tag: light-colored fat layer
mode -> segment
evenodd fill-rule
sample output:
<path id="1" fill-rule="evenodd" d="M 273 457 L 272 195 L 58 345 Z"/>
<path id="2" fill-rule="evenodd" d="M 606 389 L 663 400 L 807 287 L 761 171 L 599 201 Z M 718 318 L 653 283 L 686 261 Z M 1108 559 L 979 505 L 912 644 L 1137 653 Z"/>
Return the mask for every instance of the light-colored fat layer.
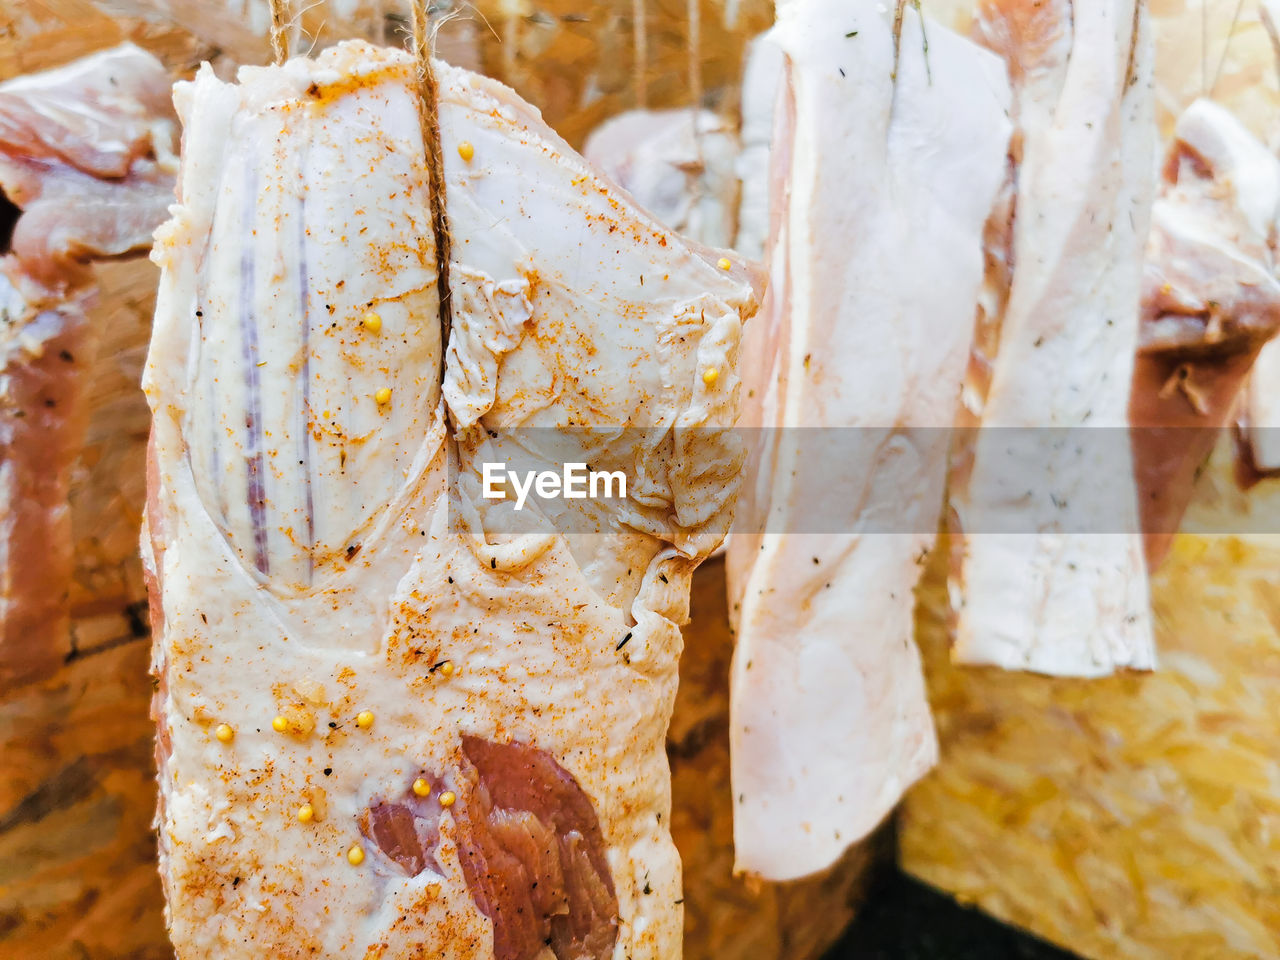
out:
<path id="1" fill-rule="evenodd" d="M 1263 346 L 1253 366 L 1244 394 L 1242 409 L 1246 423 L 1247 437 L 1254 468 L 1265 473 L 1280 471 L 1280 343 L 1273 341 Z M 1262 0 L 1260 11 L 1262 21 L 1272 41 L 1273 48 L 1280 57 L 1280 4 L 1273 0 Z"/>
<path id="2" fill-rule="evenodd" d="M 160 583 L 161 850 L 173 938 L 179 957 L 492 957 L 492 925 L 472 902 L 459 865 L 451 814 L 443 813 L 440 851 L 422 874 L 408 878 L 371 845 L 361 867 L 347 863 L 362 811 L 379 798 L 402 796 L 421 770 L 452 775 L 462 734 L 531 743 L 550 752 L 590 796 L 600 819 L 620 912 L 615 958 L 678 958 L 681 930 L 679 863 L 668 833 L 669 791 L 664 745 L 692 569 L 728 525 L 733 485 L 663 471 L 652 503 L 623 502 L 595 538 L 541 533 L 486 535 L 499 507 L 470 498 L 486 431 L 527 424 L 652 425 L 668 440 L 677 424 L 730 425 L 735 409 L 736 327 L 756 306 L 738 267 L 727 273 L 629 207 L 505 88 L 439 64 L 457 304 L 472 312 L 449 345 L 449 406 L 481 426 L 450 439 L 435 392 L 443 351 L 427 330 L 436 318 L 433 263 L 407 56 L 352 43 L 276 68 L 242 70 L 239 85 L 221 84 L 206 70 L 178 96 L 187 121 L 181 201 L 155 252 L 165 270 L 145 385 L 156 419 L 150 519 Z M 246 411 L 252 363 L 262 398 L 263 451 L 275 457 L 262 519 L 270 564 L 259 565 L 248 483 L 224 468 L 200 479 L 195 453 L 247 471 L 252 440 L 233 413 L 219 432 L 202 434 L 215 406 Z M 244 258 L 212 250 L 219 244 L 254 253 L 255 270 L 271 271 L 275 294 L 254 282 L 249 312 L 260 359 L 233 349 L 245 303 Z M 307 555 L 289 534 L 310 489 L 315 523 L 332 522 L 333 541 L 311 551 L 313 578 L 301 577 Z M 306 379 L 316 393 L 347 382 L 343 436 L 325 435 L 321 405 L 298 406 Z M 348 452 L 346 473 L 320 452 L 294 457 L 300 427 Z M 314 312 L 334 305 L 332 334 L 302 322 L 298 293 L 305 279 Z M 710 357 L 725 367 L 725 393 L 704 396 L 698 370 Z M 246 235 L 244 209 L 257 221 L 278 211 L 287 229 Z M 377 286 L 382 331 L 362 330 L 360 311 Z M 393 388 L 389 406 L 362 407 L 381 386 Z M 456 455 L 461 484 L 447 491 L 447 459 Z M 245 171 L 257 169 L 264 186 L 246 198 Z M 235 375 L 208 387 L 215 359 Z M 339 548 L 353 525 L 360 533 L 358 551 Z M 213 735 L 223 721 L 236 730 L 229 745 Z M 310 824 L 293 815 L 304 801 L 315 808 Z M 369 729 L 354 724 L 361 709 L 375 714 Z M 197 301 L 224 305 L 198 319 Z M 272 730 L 275 715 L 286 716 L 291 731 Z M 474 160 L 462 161 L 457 146 L 472 143 Z"/>
<path id="3" fill-rule="evenodd" d="M 1254 466 L 1260 471 L 1268 473 L 1280 471 L 1280 344 L 1273 341 L 1263 346 L 1253 366 L 1246 389 L 1243 408 Z M 1269 195 L 1265 188 L 1268 184 L 1258 184 L 1265 189 L 1238 190 L 1242 201 L 1251 203 L 1251 207 L 1265 206 L 1258 198 Z M 1275 3 L 1265 3 L 1263 9 L 1267 22 L 1274 25 L 1277 20 Z"/>
<path id="4" fill-rule="evenodd" d="M 737 233 L 734 246 L 743 256 L 763 260 L 770 233 L 770 157 L 774 126 L 774 116 L 784 64 L 783 55 L 770 33 L 756 37 L 748 47 L 741 89 L 741 150 L 737 159 L 736 168 L 741 183 Z"/>
<path id="5" fill-rule="evenodd" d="M 1255 467 L 1264 472 L 1280 471 L 1280 343 L 1273 341 L 1263 347 L 1254 363 L 1246 390 L 1246 412 L 1248 437 Z"/>
<path id="6" fill-rule="evenodd" d="M 913 590 L 941 508 L 947 458 L 947 430 L 908 432 L 910 427 L 947 428 L 955 416 L 982 270 L 981 233 L 1003 173 L 1009 132 L 1007 83 L 996 57 L 907 11 L 895 81 L 892 11 L 872 3 L 796 0 L 780 6 L 778 23 L 767 40 L 785 51 L 787 91 L 780 99 L 774 163 L 787 182 L 773 193 L 780 207 L 771 257 L 775 285 L 763 323 L 744 350 L 754 371 L 747 414 L 768 430 L 755 497 L 766 533 L 732 538 L 728 555 L 738 635 L 732 678 L 732 760 L 737 868 L 774 880 L 791 879 L 826 868 L 877 824 L 906 788 L 935 762 L 936 746 L 912 633 Z M 829 434 L 811 427 L 841 428 L 839 460 L 833 463 Z M 896 533 L 877 528 L 891 504 Z"/>
<path id="7" fill-rule="evenodd" d="M 1010 59 L 1020 148 L 1012 238 L 1013 277 L 1001 326 L 999 349 L 981 417 L 982 427 L 1024 429 L 1026 457 L 1007 456 L 1008 434 L 996 428 L 978 431 L 969 481 L 953 489 L 952 502 L 965 535 L 955 655 L 958 660 L 1065 675 L 1099 675 L 1120 667 L 1151 668 L 1154 654 L 1131 453 L 1126 442 L 1080 442 L 1079 429 L 1124 430 L 1138 329 L 1139 282 L 1153 187 L 1154 131 L 1150 40 L 1139 0 L 1062 0 L 1040 5 L 1000 0 L 984 9 L 980 26 L 988 42 Z M 1066 531 L 1040 518 L 1062 504 L 1108 504 L 1110 532 Z M 1027 530 L 993 533 L 989 525 L 1017 526 L 1023 516 Z"/>
<path id="8" fill-rule="evenodd" d="M 188 137 L 188 155 L 204 150 L 199 163 L 214 213 L 192 292 L 197 331 L 184 430 L 195 483 L 208 511 L 247 566 L 257 567 L 277 594 L 306 590 L 370 537 L 384 511 L 412 473 L 420 469 L 438 395 L 438 381 L 422 374 L 439 361 L 436 274 L 415 104 L 396 75 L 377 77 L 340 95 L 314 97 L 268 72 L 255 82 L 252 70 L 242 87 L 196 86 L 186 113 L 197 116 L 210 98 L 250 90 L 256 98 L 220 123 L 206 120 Z M 363 321 L 376 316 L 381 328 L 374 334 Z M 380 403 L 376 393 L 389 389 L 390 402 Z M 223 456 L 233 447 L 249 458 Z"/>

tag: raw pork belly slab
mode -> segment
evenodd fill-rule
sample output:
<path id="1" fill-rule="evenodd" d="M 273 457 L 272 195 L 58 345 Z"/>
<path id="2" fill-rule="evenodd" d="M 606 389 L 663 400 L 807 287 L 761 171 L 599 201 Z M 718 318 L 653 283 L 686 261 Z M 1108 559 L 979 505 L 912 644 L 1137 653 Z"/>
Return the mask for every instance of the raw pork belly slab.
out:
<path id="1" fill-rule="evenodd" d="M 145 387 L 155 416 L 145 550 L 152 576 L 161 790 L 161 867 L 177 956 L 671 960 L 681 953 L 680 865 L 668 831 L 670 789 L 664 747 L 693 569 L 727 531 L 742 455 L 718 432 L 737 416 L 736 341 L 757 300 L 747 272 L 692 247 L 630 206 L 506 87 L 437 63 L 451 239 L 452 338 L 441 344 L 436 263 L 412 64 L 405 54 L 352 42 L 279 67 L 242 69 L 237 83 L 220 82 L 207 67 L 176 95 L 186 125 L 179 204 L 154 253 L 164 272 Z M 512 504 L 478 496 L 481 463 L 507 442 L 537 457 L 581 425 L 619 435 L 609 454 L 643 479 L 643 500 L 588 501 L 574 527 L 556 528 L 535 512 L 532 530 L 511 532 Z"/>
<path id="2" fill-rule="evenodd" d="M 744 352 L 744 426 L 760 430 L 744 497 L 745 529 L 731 538 L 728 550 L 729 596 L 738 639 L 733 666 L 731 740 L 737 868 L 775 881 L 824 870 L 871 830 L 936 759 L 936 745 L 912 630 L 913 591 L 942 510 L 950 427 L 956 415 L 983 270 L 982 231 L 1006 168 L 1008 85 L 997 57 L 907 10 L 896 68 L 892 12 L 869 1 L 793 0 L 779 6 L 777 25 L 762 43 L 776 44 L 786 57 L 774 139 L 774 232 L 769 249 L 772 284 L 759 323 L 749 327 Z"/>
<path id="3" fill-rule="evenodd" d="M 84 399 L 96 339 L 86 312 L 92 293 L 90 261 L 145 250 L 172 197 L 176 160 L 176 125 L 169 99 L 170 81 L 162 64 L 139 48 L 128 43 L 53 70 L 16 78 L 0 85 L 0 185 L 13 233 L 0 267 L 0 688 L 46 675 L 70 652 L 68 594 L 73 563 L 69 487 L 87 418 Z"/>
<path id="4" fill-rule="evenodd" d="M 961 569 L 952 589 L 959 619 L 954 654 L 957 661 L 1068 675 L 1102 675 L 1122 667 L 1148 669 L 1155 663 L 1132 451 L 1125 432 L 1138 331 L 1142 256 L 1152 199 L 1154 135 L 1151 46 L 1141 0 L 991 0 L 981 11 L 977 28 L 987 44 L 1007 59 L 1014 93 L 1014 190 L 1011 216 L 993 227 L 985 303 L 990 304 L 999 339 L 988 381 L 965 395 L 980 425 L 967 465 L 953 480 L 950 500 L 965 536 Z"/>

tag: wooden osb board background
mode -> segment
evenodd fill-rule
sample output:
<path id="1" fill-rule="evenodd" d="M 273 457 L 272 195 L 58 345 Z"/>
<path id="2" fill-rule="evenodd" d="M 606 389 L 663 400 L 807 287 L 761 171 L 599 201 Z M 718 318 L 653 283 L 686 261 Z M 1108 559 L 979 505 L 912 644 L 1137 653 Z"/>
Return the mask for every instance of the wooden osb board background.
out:
<path id="1" fill-rule="evenodd" d="M 921 595 L 918 625 L 942 747 L 942 763 L 906 799 L 900 821 L 901 858 L 907 871 L 1005 920 L 1096 960 L 1223 960 L 1280 956 L 1280 555 L 1280 541 L 1182 534 L 1152 584 L 1160 669 L 1091 682 L 951 666 L 942 569 L 935 563 Z"/>
<path id="2" fill-rule="evenodd" d="M 700 86 L 704 105 L 736 116 L 743 52 L 749 39 L 773 23 L 771 0 L 740 0 L 732 5 L 732 19 L 723 0 L 697 0 L 697 52 L 690 50 L 690 0 L 479 0 L 473 8 L 459 7 L 459 17 L 473 19 L 481 47 L 484 73 L 506 82 L 542 111 L 546 120 L 573 145 L 579 148 L 588 133 L 602 121 L 625 110 L 646 106 L 653 108 L 691 106 L 695 84 Z M 697 65 L 695 78 L 691 70 L 691 52 Z M 643 14 L 643 26 L 638 28 L 637 13 Z M 645 53 L 638 57 L 638 37 Z"/>

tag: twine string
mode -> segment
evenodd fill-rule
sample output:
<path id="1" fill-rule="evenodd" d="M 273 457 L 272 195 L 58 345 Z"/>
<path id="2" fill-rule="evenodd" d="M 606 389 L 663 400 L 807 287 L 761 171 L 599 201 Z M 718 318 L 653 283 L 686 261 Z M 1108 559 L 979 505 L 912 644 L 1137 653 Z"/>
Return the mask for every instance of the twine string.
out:
<path id="1" fill-rule="evenodd" d="M 688 34 L 687 47 L 688 61 L 687 65 L 689 90 L 692 109 L 691 113 L 692 131 L 695 154 L 696 173 L 692 180 L 692 209 L 696 211 L 702 200 L 704 163 L 703 136 L 701 121 L 703 93 L 701 62 L 701 17 L 700 0 L 687 0 Z"/>
<path id="2" fill-rule="evenodd" d="M 270 0 L 269 6 L 271 19 L 270 28 L 270 42 L 274 62 L 279 65 L 287 61 L 289 54 L 289 40 L 288 29 L 291 18 L 289 8 L 291 0 Z"/>
<path id="3" fill-rule="evenodd" d="M 437 268 L 437 282 L 442 351 L 447 351 L 452 325 L 449 271 L 451 252 L 451 237 L 446 205 L 446 190 L 439 113 L 439 87 L 431 56 L 433 48 L 427 0 L 411 0 L 413 49 L 420 121 L 423 136 L 432 224 L 435 237 Z M 443 380 L 445 364 L 442 359 L 441 376 Z"/>
<path id="4" fill-rule="evenodd" d="M 633 54 L 636 107 L 642 109 L 647 108 L 647 93 L 648 45 L 646 15 L 646 0 L 632 0 Z"/>

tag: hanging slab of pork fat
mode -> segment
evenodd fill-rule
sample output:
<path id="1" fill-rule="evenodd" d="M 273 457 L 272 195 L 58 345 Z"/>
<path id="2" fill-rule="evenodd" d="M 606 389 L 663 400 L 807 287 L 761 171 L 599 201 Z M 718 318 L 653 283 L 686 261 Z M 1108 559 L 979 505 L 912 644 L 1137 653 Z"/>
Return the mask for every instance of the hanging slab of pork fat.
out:
<path id="1" fill-rule="evenodd" d="M 79 452 L 88 413 L 84 403 L 96 338 L 88 314 L 94 293 L 91 261 L 145 251 L 171 200 L 176 165 L 176 124 L 169 98 L 170 79 L 157 59 L 129 43 L 52 70 L 0 83 L 0 186 L 11 222 L 9 246 L 0 260 L 0 633 L 0 688 L 49 674 L 70 654 L 68 593 L 73 569 L 70 494 L 72 467 Z"/>
<path id="2" fill-rule="evenodd" d="M 1280 204 L 1280 161 L 1222 106 L 1200 98 L 1180 116 L 1165 163 L 1147 244 L 1141 333 L 1130 402 L 1148 566 L 1154 570 L 1165 555 L 1193 493 L 1196 477 L 1238 402 L 1241 386 L 1262 349 L 1280 328 L 1280 290 L 1273 247 Z"/>
<path id="3" fill-rule="evenodd" d="M 1280 477 L 1280 344 L 1270 342 L 1263 346 L 1256 359 L 1241 399 L 1237 429 L 1237 451 L 1236 476 L 1241 485 L 1247 488 L 1262 479 Z M 1274 0 L 1261 0 L 1258 11 L 1263 25 L 1270 37 L 1272 50 L 1280 66 L 1280 5 Z"/>
<path id="4" fill-rule="evenodd" d="M 941 512 L 950 426 L 955 417 L 983 270 L 981 233 L 1006 167 L 1008 85 L 997 57 L 906 10 L 896 71 L 892 10 L 872 1 L 794 0 L 781 4 L 770 38 L 786 55 L 772 155 L 775 211 L 766 306 L 744 344 L 744 426 L 758 429 L 748 529 L 731 537 L 728 554 L 731 603 L 738 636 L 733 667 L 731 749 L 737 869 L 782 881 L 824 869 L 879 822 L 905 788 L 934 764 L 936 745 L 912 633 L 913 589 Z"/>
<path id="5" fill-rule="evenodd" d="M 980 11 L 978 29 L 989 46 L 1007 58 L 1014 94 L 1014 200 L 1009 220 L 992 231 L 987 294 L 999 339 L 988 382 L 966 390 L 966 403 L 981 422 L 966 465 L 952 478 L 952 501 L 964 538 L 962 567 L 952 589 L 959 619 L 953 655 L 958 661 L 1065 675 L 1102 675 L 1121 667 L 1149 669 L 1155 661 L 1127 411 L 1137 343 L 1142 256 L 1152 200 L 1154 132 L 1150 42 L 1141 0 L 991 0 Z"/>
<path id="6" fill-rule="evenodd" d="M 505 87 L 437 62 L 452 241 L 452 339 L 440 343 L 435 252 L 411 58 L 355 41 L 279 67 L 242 69 L 237 83 L 221 83 L 207 67 L 176 95 L 186 125 L 180 203 L 156 246 L 164 272 L 145 386 L 155 415 L 146 550 L 151 570 L 161 768 L 161 866 L 178 957 L 434 957 L 443 960 L 669 960 L 681 954 L 680 863 L 668 831 L 670 792 L 664 748 L 692 570 L 727 530 L 739 462 L 714 428 L 735 420 L 737 333 L 757 302 L 742 268 L 705 255 L 629 206 Z M 584 424 L 624 437 L 606 451 L 643 480 L 643 499 L 590 500 L 577 527 L 488 535 L 513 507 L 474 495 L 487 444 L 508 440 L 536 454 Z"/>
<path id="7" fill-rule="evenodd" d="M 1260 479 L 1280 476 L 1280 387 L 1280 348 L 1274 343 L 1267 343 L 1261 350 L 1251 371 L 1243 395 L 1240 455 L 1236 475 L 1245 487 Z"/>

